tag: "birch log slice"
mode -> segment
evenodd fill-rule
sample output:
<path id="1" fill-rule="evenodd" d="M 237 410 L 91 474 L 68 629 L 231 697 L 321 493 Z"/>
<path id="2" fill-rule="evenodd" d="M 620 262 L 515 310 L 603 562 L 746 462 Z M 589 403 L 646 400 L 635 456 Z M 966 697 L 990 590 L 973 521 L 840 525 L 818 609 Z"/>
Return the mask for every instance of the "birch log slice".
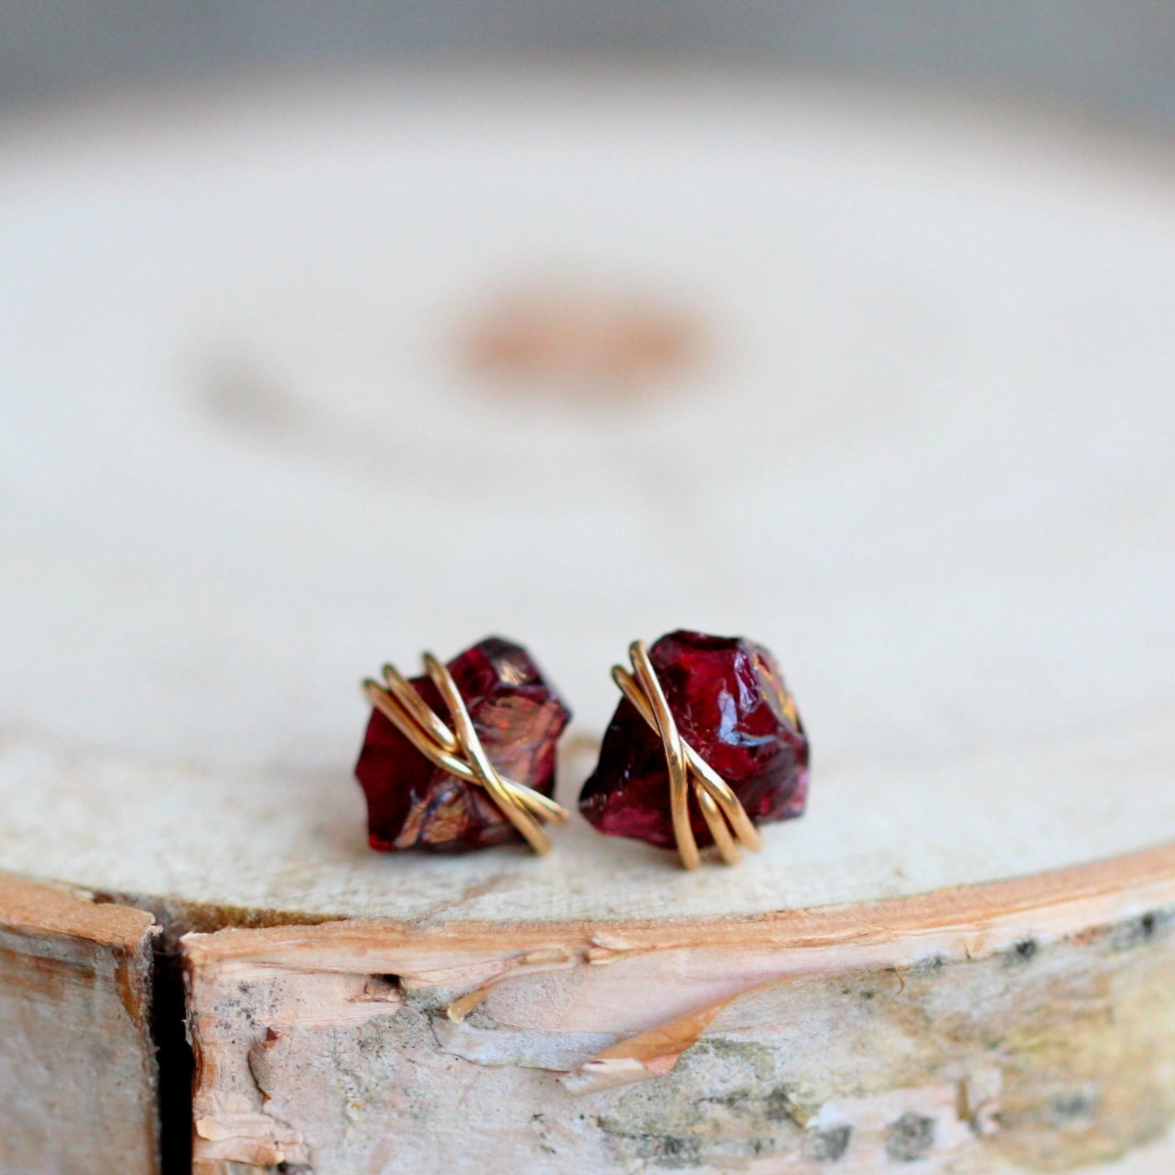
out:
<path id="1" fill-rule="evenodd" d="M 137 904 L 185 939 L 196 1056 L 196 1156 L 204 1172 L 304 1167 L 319 1172 L 886 1171 L 1065 1171 L 1112 1159 L 1135 1174 L 1169 1170 L 1175 1101 L 1175 787 L 1174 547 L 1175 182 L 1168 150 L 1096 139 L 1055 124 L 848 92 L 719 78 L 480 76 L 226 96 L 10 126 L 0 147 L 0 649 L 0 869 Z M 752 636 L 780 655 L 816 747 L 811 808 L 737 868 L 683 873 L 660 851 L 597 836 L 576 818 L 549 859 L 504 850 L 446 860 L 369 853 L 351 768 L 365 716 L 355 682 L 389 658 L 406 669 L 424 646 L 446 657 L 492 631 L 526 642 L 577 711 L 559 783 L 571 803 L 616 698 L 607 671 L 631 640 L 681 626 Z"/>

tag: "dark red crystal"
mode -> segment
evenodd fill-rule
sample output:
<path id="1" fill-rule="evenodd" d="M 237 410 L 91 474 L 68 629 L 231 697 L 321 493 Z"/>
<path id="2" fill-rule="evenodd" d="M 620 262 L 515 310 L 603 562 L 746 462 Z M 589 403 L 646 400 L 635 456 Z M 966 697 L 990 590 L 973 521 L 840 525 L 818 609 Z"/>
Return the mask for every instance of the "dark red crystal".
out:
<path id="1" fill-rule="evenodd" d="M 480 786 L 465 783 L 430 763 L 379 710 L 373 710 L 355 772 L 367 798 L 370 846 L 382 852 L 412 848 L 456 853 L 524 839 Z M 506 777 L 552 797 L 554 791 L 556 743 L 572 714 L 523 647 L 500 638 L 487 638 L 450 661 L 447 666 L 469 711 L 478 735 L 491 762 Z M 429 677 L 411 678 L 411 685 L 440 717 L 448 722 L 448 711 Z"/>
<path id="2" fill-rule="evenodd" d="M 730 785 L 755 825 L 802 816 L 809 782 L 809 744 L 794 703 L 773 656 L 763 647 L 741 638 L 725 638 L 678 630 L 659 639 L 648 652 L 682 737 Z M 623 697 L 605 734 L 597 767 L 582 788 L 578 807 L 589 822 L 604 834 L 636 838 L 662 847 L 675 847 L 664 744 Z M 701 848 L 714 842 L 695 800 L 691 799 L 691 825 Z"/>

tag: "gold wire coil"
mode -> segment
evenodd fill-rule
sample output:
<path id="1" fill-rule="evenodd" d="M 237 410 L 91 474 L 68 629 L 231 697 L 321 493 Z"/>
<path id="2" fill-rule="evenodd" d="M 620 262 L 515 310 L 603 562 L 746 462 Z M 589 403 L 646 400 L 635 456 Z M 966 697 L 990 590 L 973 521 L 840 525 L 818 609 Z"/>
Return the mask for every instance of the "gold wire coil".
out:
<path id="1" fill-rule="evenodd" d="M 382 670 L 387 688 L 368 678 L 362 684 L 364 695 L 422 755 L 442 770 L 467 783 L 484 788 L 500 810 L 539 855 L 548 853 L 553 846 L 540 821 L 564 824 L 568 815 L 563 807 L 536 790 L 502 776 L 489 759 L 479 739 L 470 714 L 449 670 L 430 653 L 423 653 L 423 666 L 449 710 L 453 730 L 433 711 L 395 667 L 387 663 Z"/>
<path id="2" fill-rule="evenodd" d="M 754 852 L 761 848 L 760 837 L 743 806 L 729 786 L 682 738 L 654 670 L 644 641 L 634 641 L 629 649 L 633 673 L 618 665 L 612 668 L 613 679 L 644 720 L 662 740 L 668 762 L 672 819 L 678 851 L 683 864 L 688 870 L 700 867 L 701 858 L 692 829 L 689 808 L 691 788 L 724 863 L 733 864 L 739 860 L 739 845 Z"/>

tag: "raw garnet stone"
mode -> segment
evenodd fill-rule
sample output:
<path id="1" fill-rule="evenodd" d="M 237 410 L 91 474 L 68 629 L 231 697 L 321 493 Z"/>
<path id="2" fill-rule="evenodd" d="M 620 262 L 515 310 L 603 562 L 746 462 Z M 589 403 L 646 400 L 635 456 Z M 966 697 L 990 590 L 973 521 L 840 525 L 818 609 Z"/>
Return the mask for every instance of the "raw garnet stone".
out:
<path id="1" fill-rule="evenodd" d="M 650 658 L 683 739 L 729 784 L 755 824 L 799 817 L 804 811 L 809 779 L 809 744 L 793 700 L 771 653 L 746 639 L 718 637 L 678 630 L 663 637 L 650 648 Z M 668 772 L 663 742 L 623 697 L 605 734 L 597 767 L 583 787 L 578 806 L 588 821 L 605 834 L 636 838 L 658 846 L 674 847 Z M 691 824 L 700 847 L 714 842 L 695 800 L 691 797 Z"/>
<path id="2" fill-rule="evenodd" d="M 367 798 L 370 846 L 379 852 L 416 848 L 444 852 L 465 851 L 524 839 L 481 787 L 461 781 L 427 761 L 379 710 L 373 710 L 355 772 Z M 550 796 L 554 795 L 556 742 L 572 714 L 523 647 L 500 638 L 487 638 L 449 662 L 448 668 L 469 711 L 478 735 L 491 762 L 505 777 Z M 429 677 L 411 678 L 411 685 L 440 717 L 448 722 L 448 711 Z"/>

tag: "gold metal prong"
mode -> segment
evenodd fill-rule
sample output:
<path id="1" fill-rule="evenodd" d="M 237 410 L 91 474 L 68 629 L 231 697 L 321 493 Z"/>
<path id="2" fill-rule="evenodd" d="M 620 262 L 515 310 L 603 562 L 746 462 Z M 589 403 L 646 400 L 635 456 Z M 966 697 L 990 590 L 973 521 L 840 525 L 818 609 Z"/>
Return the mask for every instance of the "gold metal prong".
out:
<path id="1" fill-rule="evenodd" d="M 636 679 L 655 720 L 655 728 L 662 737 L 669 773 L 671 812 L 676 842 L 682 862 L 687 869 L 695 869 L 702 863 L 692 829 L 689 807 L 690 783 L 689 769 L 681 737 L 643 642 L 635 640 L 629 648 Z"/>
<path id="2" fill-rule="evenodd" d="M 699 788 L 694 793 L 723 861 L 728 864 L 734 864 L 738 862 L 740 854 L 730 830 L 717 803 L 708 791 Z"/>
<path id="3" fill-rule="evenodd" d="M 412 686 L 398 671 L 392 664 L 384 664 L 382 671 L 389 690 L 418 724 L 444 749 L 451 754 L 459 753 L 459 745 L 455 737 L 446 724 L 436 715 Z"/>
<path id="4" fill-rule="evenodd" d="M 693 794 L 724 862 L 732 864 L 739 860 L 739 845 L 754 852 L 762 847 L 759 833 L 741 803 L 728 784 L 682 739 L 644 643 L 638 640 L 629 645 L 633 673 L 618 665 L 612 667 L 612 677 L 621 692 L 663 742 L 669 773 L 671 811 L 677 848 L 683 865 L 688 869 L 697 868 L 701 863 L 689 811 L 689 797 Z"/>

